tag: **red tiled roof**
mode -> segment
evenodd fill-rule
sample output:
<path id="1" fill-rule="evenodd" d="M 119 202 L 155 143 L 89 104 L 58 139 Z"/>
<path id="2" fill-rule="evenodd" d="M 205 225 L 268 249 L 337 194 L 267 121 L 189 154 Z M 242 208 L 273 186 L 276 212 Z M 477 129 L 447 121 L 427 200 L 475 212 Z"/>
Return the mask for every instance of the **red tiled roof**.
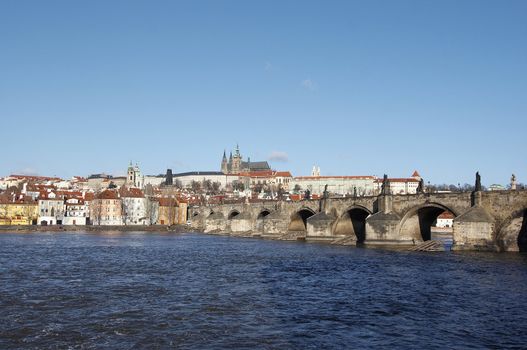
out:
<path id="1" fill-rule="evenodd" d="M 136 188 L 131 188 L 121 187 L 121 189 L 119 190 L 121 197 L 134 198 L 143 198 L 145 197 L 144 194 L 140 189 Z"/>
<path id="2" fill-rule="evenodd" d="M 56 177 L 51 177 L 39 176 L 21 175 L 13 174 L 9 176 L 12 177 L 23 180 L 43 181 L 55 180 L 56 181 L 60 181 L 63 179 Z"/>
<path id="3" fill-rule="evenodd" d="M 388 182 L 410 182 L 417 183 L 420 181 L 414 178 L 388 178 Z M 383 182 L 383 178 L 379 178 L 374 181 L 377 183 L 381 183 Z"/>
<path id="4" fill-rule="evenodd" d="M 445 211 L 439 215 L 438 218 L 439 219 L 454 219 L 454 215 L 450 212 L 449 211 Z"/>
<path id="5" fill-rule="evenodd" d="M 375 177 L 373 176 L 302 176 L 298 177 L 294 177 L 295 180 L 312 180 L 337 179 L 375 179 Z"/>
<path id="6" fill-rule="evenodd" d="M 292 174 L 288 171 L 278 171 L 274 174 L 277 176 L 284 177 L 292 177 Z"/>
<path id="7" fill-rule="evenodd" d="M 57 193 L 53 192 L 43 191 L 41 190 L 38 197 L 39 200 L 59 200 L 63 199 L 63 197 Z M 55 194 L 55 198 L 50 197 L 50 194 Z"/>
<path id="8" fill-rule="evenodd" d="M 99 193 L 96 197 L 98 199 L 108 200 L 109 199 L 119 199 L 119 196 L 116 190 L 107 189 Z"/>
<path id="9" fill-rule="evenodd" d="M 421 177 L 417 170 L 415 170 L 411 176 L 414 177 Z"/>
<path id="10" fill-rule="evenodd" d="M 159 200 L 159 204 L 160 206 L 169 207 L 177 207 L 178 205 L 178 200 L 175 198 L 171 198 L 164 197 L 157 199 Z"/>

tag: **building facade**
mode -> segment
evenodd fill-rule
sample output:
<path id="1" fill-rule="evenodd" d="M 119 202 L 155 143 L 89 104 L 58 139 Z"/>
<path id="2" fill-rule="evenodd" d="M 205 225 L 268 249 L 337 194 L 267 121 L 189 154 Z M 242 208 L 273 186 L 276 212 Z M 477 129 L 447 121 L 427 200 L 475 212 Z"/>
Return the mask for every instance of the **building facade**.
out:
<path id="1" fill-rule="evenodd" d="M 321 196 L 326 188 L 327 184 L 327 191 L 334 195 L 339 195 L 343 196 L 347 195 L 368 196 L 374 195 L 375 189 L 375 182 L 376 178 L 373 176 L 302 176 L 300 177 L 294 177 L 289 186 L 290 191 L 295 191 L 295 189 L 303 191 L 309 190 L 311 194 Z"/>
<path id="2" fill-rule="evenodd" d="M 90 220 L 93 225 L 122 225 L 122 206 L 121 199 L 118 192 L 116 190 L 108 189 L 97 194 L 95 198 L 90 203 L 89 212 L 90 210 Z"/>
<path id="3" fill-rule="evenodd" d="M 87 221 L 88 213 L 88 207 L 83 199 L 75 198 L 71 198 L 66 200 L 65 207 L 65 211 L 63 219 L 63 225 L 86 225 Z"/>
<path id="4" fill-rule="evenodd" d="M 65 208 L 64 198 L 58 195 L 54 192 L 44 192 L 39 196 L 38 201 L 38 211 L 39 213 L 38 224 L 43 226 L 50 225 L 59 225 L 63 223 Z"/>
<path id="5" fill-rule="evenodd" d="M 25 197 L 11 201 L 7 200 L 4 198 L 0 198 L 0 225 L 33 225 L 37 223 L 38 213 L 38 203 L 29 197 Z"/>

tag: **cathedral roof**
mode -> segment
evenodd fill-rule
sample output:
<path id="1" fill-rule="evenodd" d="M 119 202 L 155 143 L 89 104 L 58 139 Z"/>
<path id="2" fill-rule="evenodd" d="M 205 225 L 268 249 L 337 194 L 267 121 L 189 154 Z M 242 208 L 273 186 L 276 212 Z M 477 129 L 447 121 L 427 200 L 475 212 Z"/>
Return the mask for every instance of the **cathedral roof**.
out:
<path id="1" fill-rule="evenodd" d="M 242 161 L 241 166 L 243 169 L 258 170 L 270 170 L 270 167 L 267 161 L 260 161 L 258 162 L 243 162 Z"/>

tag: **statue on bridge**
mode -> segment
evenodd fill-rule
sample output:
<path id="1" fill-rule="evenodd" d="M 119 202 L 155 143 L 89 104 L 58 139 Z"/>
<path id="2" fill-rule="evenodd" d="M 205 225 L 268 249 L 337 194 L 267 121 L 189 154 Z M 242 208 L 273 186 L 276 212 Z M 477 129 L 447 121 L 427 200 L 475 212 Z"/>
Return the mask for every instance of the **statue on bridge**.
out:
<path id="1" fill-rule="evenodd" d="M 424 193 L 424 180 L 421 178 L 419 181 L 418 188 L 417 186 L 416 192 L 417 194 L 421 194 Z"/>
<path id="2" fill-rule="evenodd" d="M 516 190 L 517 187 L 516 178 L 515 174 L 512 174 L 511 179 L 510 189 L 512 190 Z"/>
<path id="3" fill-rule="evenodd" d="M 476 179 L 474 191 L 476 192 L 481 191 L 482 187 L 481 186 L 481 177 L 479 173 L 479 171 L 477 171 L 476 174 Z"/>
<path id="4" fill-rule="evenodd" d="M 311 193 L 309 189 L 308 188 L 305 192 L 304 197 L 304 199 L 308 199 L 307 200 L 311 199 Z"/>
<path id="5" fill-rule="evenodd" d="M 319 203 L 319 212 L 325 211 L 327 206 L 327 199 L 329 198 L 328 185 L 326 184 L 324 189 L 322 197 Z"/>
<path id="6" fill-rule="evenodd" d="M 381 186 L 381 189 L 380 194 L 383 195 L 389 194 L 388 187 L 389 185 L 388 178 L 387 174 L 384 174 L 383 179 Z"/>

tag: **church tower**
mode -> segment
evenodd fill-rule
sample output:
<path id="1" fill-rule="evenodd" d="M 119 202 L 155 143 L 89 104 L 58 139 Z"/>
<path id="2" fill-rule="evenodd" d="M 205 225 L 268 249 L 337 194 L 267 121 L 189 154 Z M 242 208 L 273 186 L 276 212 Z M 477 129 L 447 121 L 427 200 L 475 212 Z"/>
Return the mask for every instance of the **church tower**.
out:
<path id="1" fill-rule="evenodd" d="M 221 172 L 225 173 L 223 174 L 228 174 L 228 163 L 226 155 L 226 151 L 224 150 L 223 156 L 221 164 Z"/>
<path id="2" fill-rule="evenodd" d="M 127 174 L 126 185 L 129 186 L 134 186 L 135 182 L 135 175 L 133 166 L 131 160 L 128 167 Z"/>
<path id="3" fill-rule="evenodd" d="M 239 146 L 237 144 L 235 151 L 235 153 L 232 159 L 231 172 L 231 173 L 236 174 L 240 173 L 241 171 L 241 167 L 242 157 L 239 150 Z"/>
<path id="4" fill-rule="evenodd" d="M 139 168 L 137 164 L 133 167 L 131 160 L 127 171 L 126 186 L 131 187 L 143 188 L 144 182 L 143 176 L 142 176 Z"/>

